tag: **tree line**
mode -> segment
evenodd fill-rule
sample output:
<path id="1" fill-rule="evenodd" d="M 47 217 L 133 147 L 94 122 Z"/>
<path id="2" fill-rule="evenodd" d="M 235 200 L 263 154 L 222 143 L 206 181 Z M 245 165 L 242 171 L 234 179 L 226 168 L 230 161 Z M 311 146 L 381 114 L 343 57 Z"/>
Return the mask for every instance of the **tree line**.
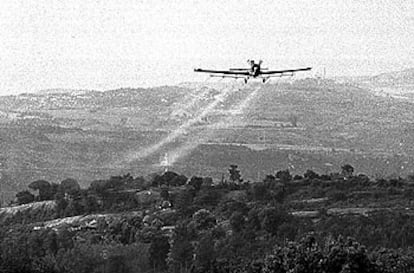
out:
<path id="1" fill-rule="evenodd" d="M 29 215 L 20 215 L 17 220 L 11 220 L 0 227 L 0 272 L 7 272 L 192 272 L 327 272 L 412 272 L 414 268 L 414 218 L 409 212 L 395 210 L 394 207 L 410 204 L 414 185 L 411 177 L 373 180 L 364 175 L 355 175 L 352 165 L 344 165 L 338 173 L 321 175 L 311 170 L 306 171 L 303 175 L 293 175 L 287 170 L 282 170 L 266 176 L 263 180 L 252 183 L 243 180 L 242 171 L 232 164 L 227 178 L 216 184 L 210 177 L 188 177 L 172 172 L 152 175 L 149 179 L 125 175 L 92 182 L 88 188 L 82 189 L 74 179 L 67 179 L 56 185 L 45 181 L 36 181 L 28 185 L 32 191 L 37 191 L 32 198 L 22 199 L 26 202 L 52 200 L 56 203 L 55 210 L 49 214 L 39 214 L 36 219 Z M 330 215 L 325 212 L 328 207 L 355 206 L 363 202 L 371 206 L 386 204 L 391 209 L 374 212 L 366 215 Z M 42 226 L 41 221 L 70 216 L 96 214 L 94 220 L 85 224 L 61 224 L 57 226 Z M 311 207 L 320 211 L 318 218 L 296 217 L 290 212 Z M 325 197 L 324 203 L 308 204 L 295 201 Z"/>

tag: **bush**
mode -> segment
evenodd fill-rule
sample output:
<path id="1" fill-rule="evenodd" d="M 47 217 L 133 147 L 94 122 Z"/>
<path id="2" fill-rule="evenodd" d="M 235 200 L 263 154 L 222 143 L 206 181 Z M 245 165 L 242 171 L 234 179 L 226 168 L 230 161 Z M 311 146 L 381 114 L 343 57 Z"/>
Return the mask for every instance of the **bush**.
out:
<path id="1" fill-rule="evenodd" d="M 319 178 L 319 175 L 313 171 L 308 169 L 304 174 L 304 178 L 312 180 L 312 179 Z"/>
<path id="2" fill-rule="evenodd" d="M 259 215 L 261 219 L 261 224 L 262 228 L 268 232 L 273 235 L 277 235 L 278 229 L 279 226 L 284 223 L 290 221 L 291 217 L 285 210 L 284 208 L 280 207 L 268 207 L 263 210 Z"/>
<path id="3" fill-rule="evenodd" d="M 330 241 L 326 247 L 321 247 L 313 236 L 304 237 L 300 242 L 290 242 L 286 247 L 276 247 L 272 254 L 266 256 L 263 266 L 262 273 L 287 272 L 298 272 L 309 273 L 330 272 L 334 273 L 351 272 L 363 272 L 370 273 L 379 272 L 375 263 L 369 259 L 368 253 L 364 247 L 354 240 L 350 238 L 344 240 L 341 236 L 336 240 Z"/>
<path id="4" fill-rule="evenodd" d="M 280 171 L 279 170 L 276 174 L 276 178 L 278 178 L 282 181 L 280 182 L 286 183 L 291 181 L 292 180 L 292 176 L 287 168 L 286 170 Z"/>
<path id="5" fill-rule="evenodd" d="M 194 223 L 195 223 L 195 228 L 199 230 L 208 229 L 215 226 L 216 222 L 215 216 L 209 211 L 205 209 L 201 209 L 199 210 L 193 214 L 192 218 Z"/>
<path id="6" fill-rule="evenodd" d="M 34 201 L 35 197 L 33 194 L 26 190 L 24 191 L 19 192 L 16 194 L 17 202 L 19 205 L 26 204 L 30 203 Z"/>
<path id="7" fill-rule="evenodd" d="M 327 193 L 327 197 L 333 201 L 336 202 L 343 201 L 347 200 L 347 195 L 343 191 L 335 190 L 336 191 L 331 191 Z"/>
<path id="8" fill-rule="evenodd" d="M 63 180 L 60 185 L 60 190 L 64 192 L 72 195 L 80 191 L 80 186 L 78 182 L 74 179 L 70 178 Z"/>

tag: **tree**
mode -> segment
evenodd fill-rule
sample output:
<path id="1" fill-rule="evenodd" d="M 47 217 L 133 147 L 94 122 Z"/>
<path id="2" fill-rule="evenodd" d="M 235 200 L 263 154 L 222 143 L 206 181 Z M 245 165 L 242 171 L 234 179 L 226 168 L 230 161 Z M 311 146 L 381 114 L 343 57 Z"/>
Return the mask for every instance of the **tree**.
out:
<path id="1" fill-rule="evenodd" d="M 44 180 L 36 180 L 28 185 L 29 188 L 33 190 L 38 190 L 39 194 L 38 197 L 38 201 L 51 200 L 53 199 L 56 192 L 54 191 L 54 187 L 52 187 L 50 183 Z"/>
<path id="2" fill-rule="evenodd" d="M 234 212 L 239 212 L 243 215 L 245 215 L 249 210 L 247 204 L 247 202 L 243 200 L 241 201 L 236 200 L 232 199 L 223 199 L 225 200 L 221 200 L 219 205 L 218 206 L 216 211 L 219 211 L 220 215 L 222 215 L 226 217 L 230 217 Z"/>
<path id="3" fill-rule="evenodd" d="M 33 194 L 26 190 L 24 191 L 19 192 L 16 194 L 17 202 L 20 205 L 29 203 L 33 202 L 35 198 Z"/>
<path id="4" fill-rule="evenodd" d="M 241 212 L 237 212 L 237 211 L 233 213 L 230 218 L 230 224 L 234 232 L 239 232 L 244 228 L 245 220 L 243 215 Z"/>
<path id="5" fill-rule="evenodd" d="M 206 186 L 208 187 L 213 185 L 213 179 L 210 177 L 204 177 L 203 180 L 203 184 L 201 185 Z"/>
<path id="6" fill-rule="evenodd" d="M 229 173 L 230 177 L 230 180 L 235 183 L 239 183 L 243 181 L 243 179 L 241 177 L 240 170 L 238 170 L 238 166 L 236 165 L 230 165 Z"/>
<path id="7" fill-rule="evenodd" d="M 195 250 L 195 256 L 194 265 L 197 273 L 198 272 L 212 272 L 213 261 L 215 260 L 214 240 L 213 237 L 210 232 L 205 233 L 200 239 L 198 244 Z"/>
<path id="8" fill-rule="evenodd" d="M 304 178 L 300 175 L 298 175 L 296 174 L 293 178 L 293 180 L 300 180 Z"/>
<path id="9" fill-rule="evenodd" d="M 74 179 L 70 178 L 67 178 L 60 183 L 60 189 L 65 193 L 71 194 L 72 195 L 80 191 L 80 186 L 78 182 Z"/>
<path id="10" fill-rule="evenodd" d="M 85 192 L 83 192 L 82 195 L 81 199 L 81 203 L 82 211 L 84 211 L 86 213 L 92 213 L 98 210 L 99 209 L 99 205 L 96 197 Z"/>
<path id="11" fill-rule="evenodd" d="M 59 249 L 59 250 L 56 256 L 57 261 L 56 266 L 57 272 L 78 273 L 82 273 L 93 272 L 98 267 L 102 260 L 99 254 L 93 246 L 88 244 L 78 244 L 69 249 Z"/>
<path id="12" fill-rule="evenodd" d="M 67 200 L 66 200 L 63 192 L 62 191 L 58 191 L 55 195 L 56 211 L 56 217 L 64 217 L 65 215 L 65 210 L 68 204 Z"/>
<path id="13" fill-rule="evenodd" d="M 282 247 L 276 247 L 271 255 L 266 256 L 262 272 L 265 273 L 274 273 L 272 272 L 283 273 L 287 272 L 308 273 L 331 272 L 339 273 L 339 271 L 324 271 L 322 266 L 323 256 L 314 238 L 306 238 L 299 243 L 291 242 L 286 246 Z"/>
<path id="14" fill-rule="evenodd" d="M 63 248 L 65 249 L 69 249 L 73 248 L 74 244 L 73 239 L 74 232 L 70 231 L 66 228 L 62 228 L 62 230 L 58 233 L 57 242 L 59 246 L 59 249 Z"/>
<path id="15" fill-rule="evenodd" d="M 260 214 L 263 229 L 265 230 L 273 235 L 277 235 L 278 231 L 278 227 L 282 224 L 289 221 L 291 217 L 290 216 L 282 207 L 271 207 L 264 209 Z"/>
<path id="16" fill-rule="evenodd" d="M 298 228 L 298 223 L 294 221 L 290 222 L 288 222 L 282 223 L 278 228 L 278 232 L 277 230 L 278 236 L 291 241 L 294 240 L 297 234 Z"/>
<path id="17" fill-rule="evenodd" d="M 106 272 L 113 273 L 123 272 L 127 273 L 130 272 L 130 271 L 126 264 L 126 257 L 122 255 L 116 254 L 109 256 L 107 270 L 106 268 Z"/>
<path id="18" fill-rule="evenodd" d="M 77 200 L 70 200 L 67 204 L 67 205 L 64 211 L 64 215 L 67 216 L 72 216 L 79 215 L 83 213 L 83 208 L 79 201 Z"/>
<path id="19" fill-rule="evenodd" d="M 189 269 L 192 262 L 193 256 L 193 247 L 189 239 L 189 234 L 186 226 L 182 225 L 178 225 L 174 231 L 171 241 L 171 246 L 170 250 L 168 254 L 167 263 L 169 268 L 169 272 L 176 273 L 181 272 L 185 272 Z"/>
<path id="20" fill-rule="evenodd" d="M 186 176 L 177 174 L 177 173 L 171 171 L 167 171 L 161 175 L 155 175 L 151 183 L 153 185 L 151 186 L 156 186 L 158 187 L 162 185 L 171 186 L 179 186 L 183 185 L 187 182 L 188 178 Z"/>
<path id="21" fill-rule="evenodd" d="M 44 237 L 44 245 L 47 252 L 53 255 L 55 255 L 56 254 L 58 250 L 58 246 L 57 235 L 55 231 L 53 230 L 46 230 L 46 233 Z"/>
<path id="22" fill-rule="evenodd" d="M 167 265 L 166 261 L 170 247 L 168 240 L 168 237 L 164 236 L 160 234 L 155 234 L 151 240 L 151 243 L 149 249 L 149 261 L 152 266 L 153 269 L 156 269 L 156 271 L 164 271 L 167 269 Z"/>
<path id="23" fill-rule="evenodd" d="M 192 213 L 192 211 L 193 193 L 188 189 L 181 189 L 177 194 L 173 203 L 173 206 L 181 213 L 185 215 Z"/>
<path id="24" fill-rule="evenodd" d="M 223 191 L 214 187 L 203 187 L 197 194 L 194 199 L 193 205 L 194 203 L 194 205 L 206 208 L 206 207 L 213 208 L 219 203 L 223 193 Z"/>
<path id="25" fill-rule="evenodd" d="M 175 178 L 171 181 L 170 180 L 170 185 L 173 186 L 181 186 L 186 184 L 188 180 L 188 178 L 184 175 L 179 175 L 179 176 Z"/>
<path id="26" fill-rule="evenodd" d="M 335 202 L 341 201 L 345 201 L 347 198 L 347 194 L 345 192 L 338 190 L 328 191 L 327 195 L 329 198 L 330 199 Z"/>
<path id="27" fill-rule="evenodd" d="M 352 177 L 354 170 L 354 169 L 350 164 L 346 164 L 342 166 L 341 167 L 342 170 L 341 173 L 345 178 L 349 178 Z"/>
<path id="28" fill-rule="evenodd" d="M 397 250 L 393 249 L 387 249 L 381 248 L 371 253 L 371 258 L 375 264 L 383 270 L 379 271 L 382 273 L 409 273 L 414 272 L 414 251 L 407 251 L 402 252 L 401 249 Z"/>
<path id="29" fill-rule="evenodd" d="M 373 261 L 371 261 L 365 248 L 351 238 L 345 240 L 341 237 L 328 243 L 327 249 L 325 249 L 318 244 L 315 238 L 311 236 L 307 236 L 299 242 L 290 242 L 287 246 L 281 247 L 276 247 L 271 255 L 267 255 L 265 259 L 262 272 L 265 273 L 282 272 L 313 273 L 325 272 L 342 273 L 348 272 L 352 273 L 363 272 L 369 273 L 382 272 Z M 393 272 L 404 272 L 402 271 L 390 271 Z"/>
<path id="30" fill-rule="evenodd" d="M 269 200 L 270 196 L 269 186 L 264 183 L 258 182 L 259 183 L 254 183 L 251 187 L 251 193 L 254 200 L 260 201 L 264 201 Z"/>
<path id="31" fill-rule="evenodd" d="M 196 191 L 199 191 L 200 190 L 203 183 L 203 178 L 201 177 L 193 176 L 190 180 L 188 184 L 194 187 Z"/>
<path id="32" fill-rule="evenodd" d="M 27 242 L 28 238 L 29 231 L 19 229 L 12 232 L 1 238 L 0 243 L 0 268 L 1 272 L 31 272 L 31 260 L 28 249 L 29 247 Z"/>
<path id="33" fill-rule="evenodd" d="M 276 177 L 272 175 L 266 175 L 265 180 L 264 178 L 263 182 L 268 184 L 271 183 L 275 183 L 276 181 Z"/>
<path id="34" fill-rule="evenodd" d="M 204 209 L 201 209 L 199 210 L 193 214 L 193 221 L 197 230 L 201 230 L 208 229 L 215 226 L 216 222 L 216 220 L 213 214 L 208 210 Z"/>
<path id="35" fill-rule="evenodd" d="M 261 225 L 259 217 L 260 210 L 256 208 L 253 208 L 248 212 L 246 225 L 248 230 L 255 231 L 257 231 L 261 229 Z"/>
<path id="36" fill-rule="evenodd" d="M 44 242 L 46 235 L 47 234 L 41 234 L 41 232 L 31 231 L 33 232 L 28 233 L 27 241 L 28 247 L 29 256 L 32 257 L 40 257 L 45 255 L 45 250 L 43 247 Z"/>
<path id="37" fill-rule="evenodd" d="M 280 171 L 279 170 L 276 174 L 276 178 L 279 178 L 283 183 L 290 182 L 292 180 L 292 176 L 287 168 L 286 170 Z"/>
<path id="38" fill-rule="evenodd" d="M 309 179 L 311 180 L 319 177 L 319 175 L 315 172 L 313 170 L 309 170 L 309 168 L 304 174 L 304 178 Z"/>
<path id="39" fill-rule="evenodd" d="M 160 193 L 160 197 L 164 200 L 169 200 L 170 195 L 169 194 L 168 187 L 162 187 Z"/>
<path id="40" fill-rule="evenodd" d="M 377 272 L 375 264 L 372 263 L 369 258 L 365 247 L 361 245 L 352 238 L 349 237 L 346 239 L 339 235 L 338 239 L 330 243 L 328 247 L 328 251 L 325 262 L 323 266 L 327 272 L 373 272 L 371 273 Z"/>

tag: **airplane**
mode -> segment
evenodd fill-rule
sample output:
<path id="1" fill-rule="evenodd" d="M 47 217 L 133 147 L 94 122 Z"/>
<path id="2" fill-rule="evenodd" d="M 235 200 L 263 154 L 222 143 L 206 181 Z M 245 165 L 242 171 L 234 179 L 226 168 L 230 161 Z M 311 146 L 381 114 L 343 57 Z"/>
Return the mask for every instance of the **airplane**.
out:
<path id="1" fill-rule="evenodd" d="M 210 77 L 231 78 L 236 78 L 234 79 L 243 78 L 246 85 L 250 78 L 261 78 L 264 84 L 268 79 L 272 77 L 293 76 L 295 72 L 303 71 L 307 71 L 311 70 L 311 67 L 283 70 L 270 70 L 267 68 L 261 68 L 262 60 L 256 63 L 254 60 L 248 60 L 248 65 L 249 63 L 250 68 L 231 68 L 228 70 L 214 70 L 202 69 L 198 68 L 194 69 L 194 72 L 199 72 L 210 73 Z"/>

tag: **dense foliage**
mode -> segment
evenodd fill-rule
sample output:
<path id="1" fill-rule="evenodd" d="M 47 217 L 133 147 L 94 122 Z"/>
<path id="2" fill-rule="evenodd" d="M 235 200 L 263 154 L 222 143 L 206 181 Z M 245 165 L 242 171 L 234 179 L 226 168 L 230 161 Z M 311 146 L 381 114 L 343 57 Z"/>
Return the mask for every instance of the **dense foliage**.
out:
<path id="1" fill-rule="evenodd" d="M 147 179 L 125 175 L 92 182 L 88 189 L 81 189 L 75 180 L 67 179 L 58 184 L 39 180 L 28 185 L 32 192 L 25 190 L 16 195 L 17 204 L 33 205 L 53 199 L 55 206 L 48 210 L 43 209 L 18 212 L 1 218 L 0 239 L 0 272 L 207 272 L 276 272 L 324 272 L 328 273 L 363 272 L 414 272 L 414 220 L 411 209 L 414 196 L 412 177 L 372 180 L 364 175 L 354 175 L 354 168 L 347 164 L 342 167 L 341 173 L 319 175 L 310 169 L 302 175 L 291 175 L 289 170 L 282 170 L 266 176 L 263 181 L 252 183 L 243 181 L 241 172 L 235 164 L 229 168 L 229 179 L 215 184 L 209 177 L 187 177 L 171 172 L 151 176 Z"/>

